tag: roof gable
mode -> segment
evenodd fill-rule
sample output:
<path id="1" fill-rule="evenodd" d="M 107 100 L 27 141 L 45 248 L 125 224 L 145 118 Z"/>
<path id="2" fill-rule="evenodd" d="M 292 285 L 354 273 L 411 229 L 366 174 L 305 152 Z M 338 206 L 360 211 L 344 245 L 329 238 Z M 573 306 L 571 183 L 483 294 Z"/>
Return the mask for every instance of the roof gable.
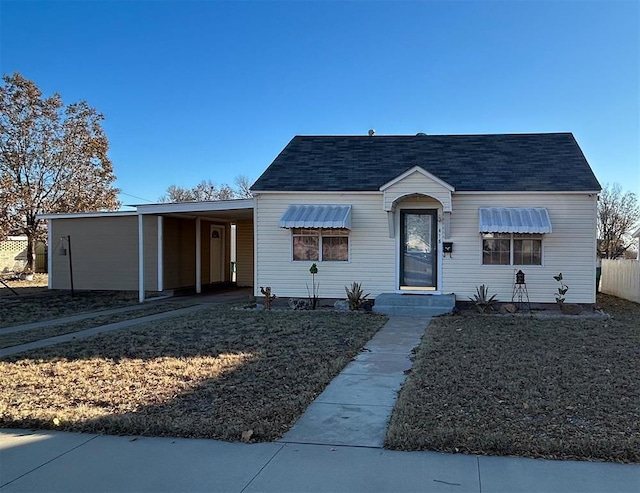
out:
<path id="1" fill-rule="evenodd" d="M 295 136 L 253 185 L 252 191 L 376 191 L 418 164 L 421 169 L 460 191 L 544 191 L 595 192 L 601 188 L 577 143 L 571 133 L 534 134 L 375 136 Z"/>
<path id="2" fill-rule="evenodd" d="M 390 187 L 395 185 L 402 181 L 410 176 L 415 173 L 419 173 L 429 180 L 434 182 L 450 191 L 455 191 L 455 188 L 439 178 L 425 170 L 419 166 L 414 166 L 414 167 L 406 171 L 390 181 L 380 187 L 380 191 L 384 191 Z"/>
<path id="3" fill-rule="evenodd" d="M 443 181 L 431 174 L 425 171 L 419 166 L 415 166 L 379 188 L 383 193 L 383 200 L 384 210 L 391 211 L 395 209 L 395 204 L 399 201 L 409 196 L 413 196 L 417 194 L 429 196 L 439 201 L 442 205 L 445 212 L 451 212 L 451 192 L 455 190 L 452 186 Z"/>

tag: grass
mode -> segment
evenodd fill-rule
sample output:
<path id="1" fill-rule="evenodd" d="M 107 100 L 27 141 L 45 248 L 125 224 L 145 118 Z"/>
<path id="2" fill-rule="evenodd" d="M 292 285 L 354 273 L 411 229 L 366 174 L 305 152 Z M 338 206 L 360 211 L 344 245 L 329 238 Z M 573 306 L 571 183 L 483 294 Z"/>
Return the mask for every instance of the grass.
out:
<path id="1" fill-rule="evenodd" d="M 165 301 L 156 304 L 144 305 L 136 310 L 127 312 L 108 315 L 99 315 L 79 321 L 22 331 L 3 334 L 0 327 L 0 348 L 4 348 L 23 344 L 60 335 L 77 332 L 83 330 L 99 326 L 142 317 L 150 315 L 174 310 L 194 305 L 194 302 L 186 302 Z"/>
<path id="2" fill-rule="evenodd" d="M 602 294 L 598 299 L 599 305 L 612 315 L 612 319 L 576 318 L 534 318 L 483 316 L 449 316 L 433 319 L 416 353 L 414 367 L 401 392 L 389 426 L 386 447 L 403 450 L 434 450 L 446 452 L 628 462 L 640 462 L 640 326 L 640 305 Z"/>
<path id="3" fill-rule="evenodd" d="M 83 312 L 113 308 L 130 305 L 138 303 L 138 292 L 100 291 L 79 291 L 72 297 L 69 291 L 47 290 L 47 274 L 36 274 L 33 281 L 8 281 L 7 284 L 17 292 L 18 296 L 14 295 L 10 290 L 0 284 L 0 311 L 2 315 L 0 319 L 0 328 L 22 324 L 53 319 L 77 314 Z"/>
<path id="4" fill-rule="evenodd" d="M 190 315 L 36 350 L 0 361 L 0 427 L 48 428 L 99 433 L 212 438 L 238 440 L 251 434 L 251 441 L 270 441 L 278 438 L 290 427 L 312 401 L 386 321 L 384 317 L 354 313 L 316 312 L 262 312 L 233 310 L 228 306 L 213 306 Z"/>

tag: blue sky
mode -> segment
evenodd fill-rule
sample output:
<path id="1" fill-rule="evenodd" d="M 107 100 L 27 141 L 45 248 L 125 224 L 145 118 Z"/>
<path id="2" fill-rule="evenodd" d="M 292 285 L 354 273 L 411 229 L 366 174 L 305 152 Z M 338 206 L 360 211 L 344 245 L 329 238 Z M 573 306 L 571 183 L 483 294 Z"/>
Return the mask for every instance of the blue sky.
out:
<path id="1" fill-rule="evenodd" d="M 616 182 L 640 195 L 640 2 L 635 0 L 579 1 L 313 2 L 119 1 L 69 2 L 1 1 L 0 6 L 0 67 L 3 74 L 18 72 L 35 81 L 47 96 L 57 90 L 66 103 L 84 99 L 106 116 L 104 126 L 111 144 L 110 153 L 124 205 L 156 201 L 170 185 L 192 186 L 204 179 L 231 184 L 239 173 L 255 180 L 295 134 L 364 134 L 372 127 L 380 134 L 465 134 L 573 131 L 601 184 Z"/>

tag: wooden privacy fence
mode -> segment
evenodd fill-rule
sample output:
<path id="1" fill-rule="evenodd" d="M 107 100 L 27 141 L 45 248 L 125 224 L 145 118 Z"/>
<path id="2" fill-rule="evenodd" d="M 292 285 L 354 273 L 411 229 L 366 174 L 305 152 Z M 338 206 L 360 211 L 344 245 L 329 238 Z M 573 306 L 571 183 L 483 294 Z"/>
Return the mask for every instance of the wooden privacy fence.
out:
<path id="1" fill-rule="evenodd" d="M 612 260 L 602 259 L 602 272 L 600 284 L 600 291 L 604 293 L 612 295 L 632 301 L 640 303 L 640 261 L 636 260 Z"/>

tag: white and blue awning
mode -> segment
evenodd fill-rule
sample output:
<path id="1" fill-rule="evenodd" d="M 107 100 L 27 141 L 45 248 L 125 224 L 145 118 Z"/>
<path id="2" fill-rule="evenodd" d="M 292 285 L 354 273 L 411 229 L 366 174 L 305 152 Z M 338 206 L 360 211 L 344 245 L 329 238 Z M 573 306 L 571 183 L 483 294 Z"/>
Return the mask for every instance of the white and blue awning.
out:
<path id="1" fill-rule="evenodd" d="M 511 208 L 498 207 L 494 208 L 479 208 L 479 232 L 484 233 L 516 233 L 537 234 L 552 233 L 552 227 L 549 215 L 546 208 Z"/>
<path id="2" fill-rule="evenodd" d="M 290 205 L 280 219 L 279 226 L 283 228 L 338 228 L 351 229 L 351 205 L 306 205 Z"/>

